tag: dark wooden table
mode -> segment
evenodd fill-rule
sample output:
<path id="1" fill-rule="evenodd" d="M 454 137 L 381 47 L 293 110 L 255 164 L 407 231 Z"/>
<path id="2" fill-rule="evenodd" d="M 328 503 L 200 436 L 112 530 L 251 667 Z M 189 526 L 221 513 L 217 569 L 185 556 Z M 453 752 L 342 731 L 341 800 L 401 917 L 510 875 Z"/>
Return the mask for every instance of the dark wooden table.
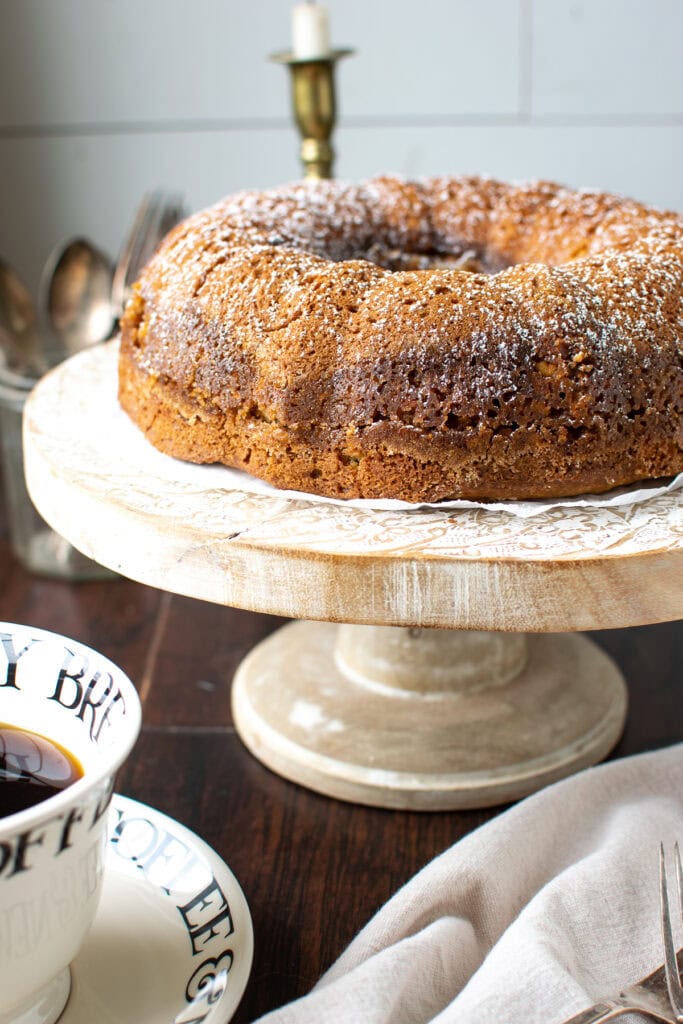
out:
<path id="1" fill-rule="evenodd" d="M 253 918 L 256 948 L 252 976 L 235 1021 L 244 1022 L 307 992 L 378 908 L 426 862 L 501 810 L 428 814 L 375 810 L 333 801 L 286 782 L 262 767 L 243 747 L 231 723 L 230 682 L 240 659 L 283 620 L 178 597 L 126 580 L 71 584 L 31 576 L 13 559 L 5 533 L 0 533 L 0 568 L 5 582 L 0 599 L 0 618 L 57 631 L 92 646 L 114 660 L 137 683 L 143 703 L 144 725 L 137 747 L 119 778 L 118 790 L 171 815 L 203 837 L 229 864 L 245 891 Z M 596 639 L 616 660 L 626 676 L 631 697 L 627 729 L 613 757 L 668 745 L 683 738 L 680 685 L 683 656 L 683 622 L 596 633 Z"/>

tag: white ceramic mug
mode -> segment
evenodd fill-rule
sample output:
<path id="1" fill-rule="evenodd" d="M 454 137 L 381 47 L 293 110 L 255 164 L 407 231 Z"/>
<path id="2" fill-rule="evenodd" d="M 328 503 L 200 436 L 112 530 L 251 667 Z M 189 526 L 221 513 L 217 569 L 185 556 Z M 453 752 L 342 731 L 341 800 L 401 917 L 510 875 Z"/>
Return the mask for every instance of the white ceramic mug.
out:
<path id="1" fill-rule="evenodd" d="M 107 812 L 117 770 L 135 743 L 141 725 L 141 710 L 136 690 L 124 673 L 105 657 L 79 643 L 46 631 L 0 622 L 0 723 L 37 733 L 64 748 L 82 766 L 83 776 L 59 793 L 30 808 L 0 818 L 0 1024 L 54 1024 L 67 1002 L 70 989 L 69 966 L 81 948 L 96 911 L 101 889 L 107 833 Z"/>

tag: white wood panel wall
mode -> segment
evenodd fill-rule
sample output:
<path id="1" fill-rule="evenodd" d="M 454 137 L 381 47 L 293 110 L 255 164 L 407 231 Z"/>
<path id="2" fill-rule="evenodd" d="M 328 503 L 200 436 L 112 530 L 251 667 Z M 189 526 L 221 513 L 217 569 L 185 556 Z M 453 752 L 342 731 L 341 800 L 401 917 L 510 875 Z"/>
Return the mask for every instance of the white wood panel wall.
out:
<path id="1" fill-rule="evenodd" d="M 183 191 L 191 210 L 236 189 L 267 186 L 298 177 L 298 139 L 291 123 L 287 71 L 266 61 L 267 53 L 289 46 L 289 0 L 0 0 L 0 256 L 14 264 L 35 292 L 42 265 L 55 243 L 83 233 L 115 257 L 143 192 L 156 185 Z M 338 67 L 340 122 L 335 138 L 338 176 L 353 178 L 386 171 L 409 175 L 482 171 L 506 178 L 546 177 L 623 192 L 662 206 L 683 210 L 683 118 L 683 0 L 329 0 L 334 45 L 353 45 L 358 54 Z"/>

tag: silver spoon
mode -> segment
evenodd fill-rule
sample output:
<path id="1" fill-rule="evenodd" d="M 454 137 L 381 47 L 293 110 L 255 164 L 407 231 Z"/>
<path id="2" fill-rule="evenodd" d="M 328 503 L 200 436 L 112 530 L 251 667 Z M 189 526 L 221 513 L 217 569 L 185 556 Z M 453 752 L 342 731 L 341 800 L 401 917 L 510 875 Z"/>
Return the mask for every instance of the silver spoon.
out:
<path id="1" fill-rule="evenodd" d="M 36 308 L 26 287 L 15 271 L 0 259 L 0 362 L 8 373 L 21 377 L 39 377 L 49 368 L 42 349 L 41 337 L 38 327 Z"/>
<path id="2" fill-rule="evenodd" d="M 113 268 L 109 260 L 86 239 L 78 238 L 59 246 L 52 254 L 45 268 L 41 285 L 42 305 L 59 351 L 67 356 L 109 337 L 113 327 L 114 319 L 111 301 Z"/>

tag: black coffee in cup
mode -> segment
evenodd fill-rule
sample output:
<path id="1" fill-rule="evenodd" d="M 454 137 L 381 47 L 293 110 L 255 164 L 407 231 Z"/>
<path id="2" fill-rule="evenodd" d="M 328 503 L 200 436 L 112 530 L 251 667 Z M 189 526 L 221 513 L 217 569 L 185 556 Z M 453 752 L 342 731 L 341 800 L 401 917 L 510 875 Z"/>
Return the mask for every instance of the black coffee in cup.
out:
<path id="1" fill-rule="evenodd" d="M 55 795 L 78 780 L 83 776 L 83 769 L 74 756 L 53 741 L 33 732 L 0 722 L 0 818 L 26 809 Z"/>

